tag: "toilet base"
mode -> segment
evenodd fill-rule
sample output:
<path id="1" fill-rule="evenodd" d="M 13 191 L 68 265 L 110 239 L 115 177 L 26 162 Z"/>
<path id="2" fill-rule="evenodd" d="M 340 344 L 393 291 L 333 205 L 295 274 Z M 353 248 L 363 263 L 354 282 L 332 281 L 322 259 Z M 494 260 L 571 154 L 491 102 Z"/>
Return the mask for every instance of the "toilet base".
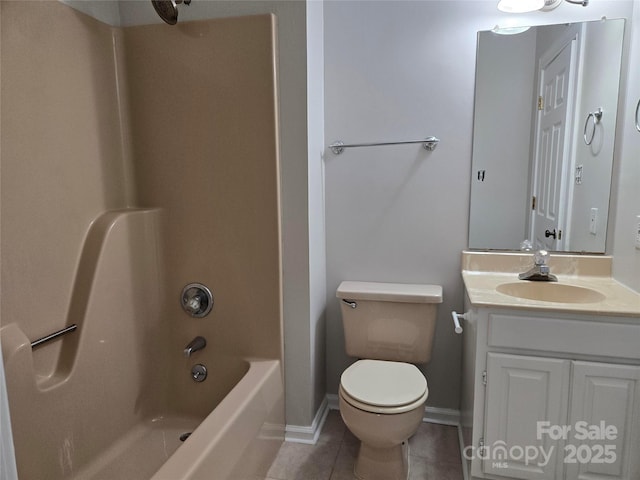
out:
<path id="1" fill-rule="evenodd" d="M 360 480 L 407 480 L 409 475 L 409 461 L 408 440 L 401 444 L 388 448 L 378 448 L 361 442 L 358 456 L 354 468 L 354 475 Z"/>

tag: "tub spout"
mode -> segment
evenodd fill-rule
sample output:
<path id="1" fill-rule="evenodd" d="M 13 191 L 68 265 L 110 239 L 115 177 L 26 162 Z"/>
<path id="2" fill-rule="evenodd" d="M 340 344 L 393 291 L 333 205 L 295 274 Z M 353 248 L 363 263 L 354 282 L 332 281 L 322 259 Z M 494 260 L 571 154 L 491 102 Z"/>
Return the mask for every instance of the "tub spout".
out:
<path id="1" fill-rule="evenodd" d="M 200 336 L 197 336 L 185 347 L 184 352 L 184 356 L 188 358 L 195 352 L 202 349 L 206 347 L 206 339 Z"/>

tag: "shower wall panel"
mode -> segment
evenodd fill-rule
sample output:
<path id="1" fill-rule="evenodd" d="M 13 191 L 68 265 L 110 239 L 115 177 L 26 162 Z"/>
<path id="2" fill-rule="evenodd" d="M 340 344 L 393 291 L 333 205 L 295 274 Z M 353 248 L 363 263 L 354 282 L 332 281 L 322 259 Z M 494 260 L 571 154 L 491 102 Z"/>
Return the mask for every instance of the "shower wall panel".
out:
<path id="1" fill-rule="evenodd" d="M 65 327 L 76 272 L 84 240 L 90 225 L 102 212 L 127 206 L 126 178 L 122 147 L 112 28 L 55 1 L 1 1 L 1 55 L 2 74 L 1 97 L 1 207 L 2 296 L 0 320 L 4 326 L 15 321 L 31 340 Z M 52 375 L 61 344 L 55 343 L 34 352 L 35 370 L 42 376 Z"/>
<path id="2" fill-rule="evenodd" d="M 199 355 L 206 360 L 209 354 L 282 358 L 281 299 L 275 58 L 275 18 L 271 15 L 254 16 L 180 23 L 174 27 L 154 25 L 125 28 L 123 35 L 130 103 L 130 117 L 138 196 L 141 206 L 161 207 L 164 215 L 164 243 L 166 247 L 167 304 L 165 308 L 172 333 L 171 351 L 180 352 L 197 334 L 207 338 L 207 346 Z M 215 300 L 213 310 L 206 318 L 192 318 L 181 309 L 179 299 L 182 288 L 191 282 L 202 282 L 212 290 Z M 180 402 L 197 402 L 198 395 L 183 394 L 197 388 L 179 361 L 174 372 L 182 393 Z"/>
<path id="3" fill-rule="evenodd" d="M 173 411 L 186 415 L 208 413 L 229 388 L 216 372 L 232 367 L 239 357 L 282 359 L 282 303 L 275 39 L 275 18 L 271 15 L 122 28 L 109 27 L 57 1 L 1 1 L 1 202 L 0 262 L 2 266 L 0 325 L 19 471 L 35 478 L 49 471 L 52 479 L 72 477 L 137 422 Z M 179 297 L 184 284 L 202 282 L 212 289 L 216 301 L 211 314 L 203 319 L 189 317 L 180 307 Z M 78 331 L 32 351 L 29 342 L 76 322 Z M 192 381 L 189 368 L 198 361 L 208 365 L 212 374 L 205 385 Z M 187 360 L 183 355 L 184 346 L 199 334 L 207 338 L 207 347 Z M 219 396 L 203 395 L 203 389 L 221 388 Z M 34 451 L 45 452 L 34 462 Z"/>

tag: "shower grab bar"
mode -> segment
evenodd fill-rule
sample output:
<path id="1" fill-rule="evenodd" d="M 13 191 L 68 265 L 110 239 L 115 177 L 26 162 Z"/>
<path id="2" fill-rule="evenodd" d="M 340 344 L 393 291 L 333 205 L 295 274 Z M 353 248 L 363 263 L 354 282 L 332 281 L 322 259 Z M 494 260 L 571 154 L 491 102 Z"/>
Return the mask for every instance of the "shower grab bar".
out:
<path id="1" fill-rule="evenodd" d="M 431 136 L 425 139 L 393 142 L 375 142 L 369 143 L 347 144 L 339 140 L 329 145 L 329 147 L 332 151 L 334 155 L 342 154 L 345 148 L 366 147 L 412 144 L 423 144 L 423 146 L 426 150 L 433 151 L 440 141 L 437 137 Z"/>
<path id="2" fill-rule="evenodd" d="M 72 325 L 41 338 L 30 343 L 32 349 L 42 345 L 43 344 L 74 331 L 78 328 L 76 324 L 72 324 Z"/>
<path id="3" fill-rule="evenodd" d="M 640 132 L 640 115 L 639 117 L 640 111 L 640 101 L 639 99 L 635 112 L 635 126 L 637 131 Z"/>

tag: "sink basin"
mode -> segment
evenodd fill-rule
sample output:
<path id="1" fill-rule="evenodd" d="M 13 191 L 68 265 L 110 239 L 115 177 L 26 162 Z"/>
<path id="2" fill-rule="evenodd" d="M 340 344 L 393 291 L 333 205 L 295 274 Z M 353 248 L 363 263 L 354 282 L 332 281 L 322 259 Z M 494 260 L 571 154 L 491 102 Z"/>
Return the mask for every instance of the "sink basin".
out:
<path id="1" fill-rule="evenodd" d="M 595 290 L 589 288 L 551 282 L 534 282 L 522 281 L 502 284 L 495 288 L 500 293 L 514 297 L 540 301 L 562 303 L 594 303 L 602 301 L 606 298 L 603 294 Z"/>

